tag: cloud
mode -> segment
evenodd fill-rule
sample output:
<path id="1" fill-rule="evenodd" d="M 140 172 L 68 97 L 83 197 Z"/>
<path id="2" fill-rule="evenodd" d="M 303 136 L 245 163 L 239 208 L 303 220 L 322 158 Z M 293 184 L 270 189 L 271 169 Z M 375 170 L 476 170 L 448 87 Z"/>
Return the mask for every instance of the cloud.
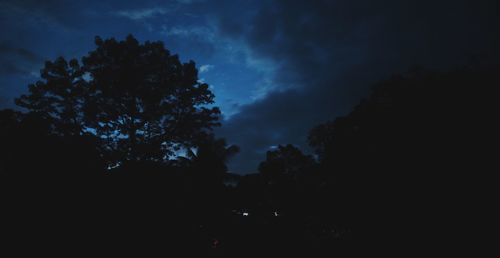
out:
<path id="1" fill-rule="evenodd" d="M 208 64 L 207 64 L 205 65 L 201 65 L 199 68 L 199 72 L 201 73 L 205 73 L 211 70 L 216 66 Z"/>
<path id="2" fill-rule="evenodd" d="M 189 37 L 200 37 L 209 42 L 215 41 L 216 37 L 216 33 L 212 27 L 206 26 L 169 26 L 163 25 L 161 29 L 161 33 L 167 36 L 172 36 L 188 38 Z"/>
<path id="3" fill-rule="evenodd" d="M 207 0 L 177 0 L 175 1 L 181 4 L 189 4 L 198 3 L 206 1 Z"/>
<path id="4" fill-rule="evenodd" d="M 166 37 L 165 43 L 169 49 L 174 49 L 180 53 L 190 53 L 189 59 L 199 60 L 203 57 L 207 59 L 215 54 L 221 53 L 216 48 L 220 48 L 221 44 L 214 29 L 206 24 L 200 25 L 185 25 L 175 23 L 173 24 L 162 24 L 157 30 L 161 36 Z M 181 56 L 186 58 L 186 55 Z M 205 61 L 211 61 L 210 59 Z"/>
<path id="5" fill-rule="evenodd" d="M 37 1 L 39 0 L 2 0 L 0 3 L 0 13 L 4 18 L 9 17 L 14 17 L 16 22 L 21 23 L 29 23 L 36 26 L 43 25 L 58 26 L 61 28 L 66 28 L 77 27 L 81 23 L 82 17 L 80 11 L 86 6 L 77 1 L 53 0 Z"/>
<path id="6" fill-rule="evenodd" d="M 14 46 L 8 42 L 2 41 L 4 42 L 0 42 L 0 74 L 4 75 L 21 74 L 30 74 L 36 65 L 38 65 L 43 62 L 43 58 L 31 51 L 27 49 L 20 47 Z"/>
<path id="7" fill-rule="evenodd" d="M 263 1 L 253 8 L 228 4 L 232 9 L 215 16 L 222 35 L 246 42 L 252 55 L 269 59 L 275 64 L 275 69 L 268 79 L 271 90 L 266 91 L 254 103 L 240 107 L 240 112 L 228 119 L 218 133 L 241 147 L 241 152 L 230 165 L 231 170 L 243 173 L 255 171 L 259 162 L 265 158 L 265 152 L 270 146 L 289 143 L 295 144 L 307 150 L 306 138 L 309 129 L 318 124 L 346 113 L 367 93 L 372 84 L 395 73 L 404 71 L 416 64 L 435 69 L 445 69 L 466 63 L 470 57 L 489 58 L 494 61 L 500 56 L 496 47 L 499 38 L 495 24 L 500 22 L 495 12 L 500 4 L 496 1 L 445 0 L 441 1 L 367 1 L 301 1 L 279 0 L 271 2 Z M 251 11 L 242 13 L 246 9 Z"/>
<path id="8" fill-rule="evenodd" d="M 19 47 L 15 47 L 10 44 L 6 42 L 0 42 L 0 55 L 14 55 L 25 60 L 32 62 L 38 62 L 42 60 L 42 58 L 38 55 L 31 51 L 27 49 Z"/>
<path id="9" fill-rule="evenodd" d="M 133 20 L 142 20 L 152 18 L 161 15 L 166 14 L 170 11 L 165 8 L 154 7 L 154 8 L 141 9 L 137 10 L 126 10 L 118 11 L 114 12 L 115 15 L 127 18 Z"/>

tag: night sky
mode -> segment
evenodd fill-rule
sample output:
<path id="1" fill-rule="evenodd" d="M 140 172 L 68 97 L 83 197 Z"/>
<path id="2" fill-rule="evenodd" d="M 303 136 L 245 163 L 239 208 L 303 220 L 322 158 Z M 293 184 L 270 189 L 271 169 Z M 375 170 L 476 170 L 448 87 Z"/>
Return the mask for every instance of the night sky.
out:
<path id="1" fill-rule="evenodd" d="M 52 60 L 59 56 L 67 58 L 79 58 L 94 48 L 94 37 L 123 39 L 130 33 L 141 41 L 164 41 L 167 49 L 178 54 L 183 61 L 194 60 L 197 64 L 200 79 L 208 83 L 216 96 L 216 105 L 220 107 L 224 116 L 223 126 L 216 130 L 218 136 L 225 137 L 229 143 L 239 145 L 242 151 L 229 163 L 230 172 L 243 174 L 256 171 L 258 163 L 264 159 L 266 151 L 279 144 L 293 143 L 307 152 L 307 133 L 313 126 L 347 113 L 364 96 L 368 94 L 370 86 L 376 82 L 417 65 L 432 69 L 448 69 L 480 60 L 497 62 L 499 37 L 497 29 L 499 0 L 436 0 L 432 1 L 394 0 L 381 1 L 365 0 L 296 1 L 290 0 L 261 1 L 257 0 L 155 0 L 98 0 L 75 1 L 53 0 L 0 0 L 0 108 L 14 108 L 13 99 L 26 91 L 28 84 L 36 81 L 45 60 Z"/>

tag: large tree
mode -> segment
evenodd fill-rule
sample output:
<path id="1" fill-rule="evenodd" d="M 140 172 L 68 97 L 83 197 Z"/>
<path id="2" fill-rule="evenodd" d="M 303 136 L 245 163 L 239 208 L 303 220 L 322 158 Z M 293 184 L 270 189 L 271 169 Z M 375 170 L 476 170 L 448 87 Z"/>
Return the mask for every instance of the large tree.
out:
<path id="1" fill-rule="evenodd" d="M 62 57 L 53 62 L 47 62 L 41 73 L 43 80 L 31 85 L 29 94 L 22 96 L 17 100 L 17 104 L 33 112 L 37 112 L 54 121 L 54 131 L 60 134 L 94 134 L 103 140 L 103 154 L 110 154 L 108 158 L 112 162 L 147 160 L 160 161 L 165 160 L 180 148 L 189 148 L 206 136 L 208 130 L 217 125 L 220 112 L 218 108 L 209 106 L 213 103 L 214 97 L 207 84 L 198 81 L 197 69 L 194 62 L 182 63 L 177 55 L 172 55 L 164 46 L 162 42 L 146 42 L 142 45 L 132 36 L 128 36 L 124 41 L 118 41 L 113 38 L 104 40 L 96 36 L 95 42 L 97 47 L 82 58 L 82 65 L 75 58 L 68 63 Z"/>

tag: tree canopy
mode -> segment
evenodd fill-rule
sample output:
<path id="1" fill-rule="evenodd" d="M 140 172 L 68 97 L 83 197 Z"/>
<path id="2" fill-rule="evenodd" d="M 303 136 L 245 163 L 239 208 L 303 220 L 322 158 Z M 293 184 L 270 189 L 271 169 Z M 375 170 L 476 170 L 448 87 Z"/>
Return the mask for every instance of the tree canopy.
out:
<path id="1" fill-rule="evenodd" d="M 112 163 L 143 160 L 162 161 L 166 160 L 180 149 L 192 147 L 203 138 L 207 136 L 213 126 L 217 126 L 220 113 L 218 107 L 211 107 L 214 101 L 214 95 L 207 84 L 199 81 L 196 67 L 193 61 L 182 63 L 177 55 L 171 54 L 164 46 L 162 42 L 150 42 L 140 43 L 131 35 L 121 42 L 113 38 L 104 40 L 99 37 L 95 39 L 96 49 L 81 58 L 81 63 L 76 58 L 68 61 L 61 57 L 53 62 L 47 62 L 41 72 L 41 80 L 29 86 L 29 93 L 15 100 L 18 105 L 42 116 L 51 121 L 53 133 L 61 135 L 72 135 L 95 134 L 102 142 L 101 152 Z"/>

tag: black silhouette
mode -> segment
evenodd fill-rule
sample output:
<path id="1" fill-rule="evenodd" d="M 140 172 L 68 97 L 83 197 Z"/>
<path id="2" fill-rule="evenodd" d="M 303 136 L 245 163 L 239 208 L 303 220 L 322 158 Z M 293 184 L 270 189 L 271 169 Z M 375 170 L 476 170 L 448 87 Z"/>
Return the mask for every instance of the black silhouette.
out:
<path id="1" fill-rule="evenodd" d="M 161 42 L 148 42 L 141 44 L 130 35 L 125 41 L 95 39 L 97 48 L 82 58 L 82 66 L 75 58 L 68 62 L 62 57 L 53 62 L 47 62 L 41 73 L 43 80 L 29 86 L 31 94 L 21 96 L 16 102 L 21 106 L 44 117 L 52 124 L 54 133 L 62 135 L 82 135 L 91 133 L 102 139 L 101 153 L 106 156 L 110 166 L 116 166 L 125 161 L 141 161 L 145 160 L 164 161 L 182 148 L 194 147 L 194 142 L 205 135 L 205 131 L 218 124 L 219 109 L 205 107 L 213 102 L 214 95 L 208 88 L 207 84 L 199 82 L 194 62 L 182 64 L 176 55 L 171 55 Z"/>
<path id="2" fill-rule="evenodd" d="M 478 150 L 482 140 L 477 128 L 487 128 L 484 118 L 493 108 L 489 95 L 491 83 L 498 83 L 498 68 L 470 67 L 447 72 L 434 72 L 416 68 L 403 75 L 398 75 L 377 85 L 370 96 L 364 100 L 348 115 L 318 126 L 310 131 L 309 140 L 319 158 L 321 174 L 324 179 L 321 189 L 323 202 L 330 201 L 336 203 L 324 214 L 333 213 L 338 220 L 351 226 L 356 232 L 356 243 L 374 251 L 395 252 L 402 250 L 416 250 L 425 252 L 433 248 L 443 250 L 451 247 L 466 230 L 461 235 L 456 225 L 471 223 L 469 215 L 471 204 L 464 197 L 464 193 L 477 188 L 472 180 L 480 174 L 481 153 L 471 150 Z M 469 190 L 464 191 L 465 184 Z"/>

